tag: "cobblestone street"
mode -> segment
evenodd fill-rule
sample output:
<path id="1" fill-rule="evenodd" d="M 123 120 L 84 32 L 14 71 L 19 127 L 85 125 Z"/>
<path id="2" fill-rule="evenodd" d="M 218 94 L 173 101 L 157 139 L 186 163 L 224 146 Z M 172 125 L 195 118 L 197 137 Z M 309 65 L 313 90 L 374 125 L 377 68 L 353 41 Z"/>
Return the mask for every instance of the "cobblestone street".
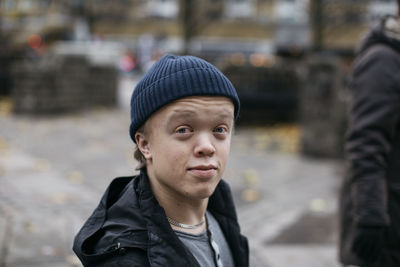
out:
<path id="1" fill-rule="evenodd" d="M 133 145 L 128 135 L 129 113 L 126 105 L 118 109 L 97 109 L 74 114 L 44 117 L 18 116 L 5 112 L 0 116 L 0 210 L 0 267 L 7 267 L 51 267 L 81 266 L 71 250 L 73 237 L 97 204 L 107 185 L 114 177 L 134 174 Z M 286 266 L 329 267 L 339 266 L 336 259 L 336 197 L 341 178 L 341 161 L 304 158 L 298 154 L 298 139 L 299 131 L 295 125 L 279 125 L 275 127 L 246 127 L 238 125 L 233 139 L 230 160 L 224 178 L 231 184 L 243 233 L 249 238 L 251 250 L 251 266 L 282 267 Z"/>

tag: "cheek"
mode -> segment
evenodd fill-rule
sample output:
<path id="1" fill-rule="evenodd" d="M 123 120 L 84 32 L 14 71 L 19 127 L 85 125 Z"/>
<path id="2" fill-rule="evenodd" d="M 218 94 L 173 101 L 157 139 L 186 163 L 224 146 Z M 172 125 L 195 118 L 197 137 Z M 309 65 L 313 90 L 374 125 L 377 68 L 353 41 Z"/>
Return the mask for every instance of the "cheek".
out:
<path id="1" fill-rule="evenodd" d="M 189 155 L 183 148 L 178 145 L 174 144 L 176 145 L 172 144 L 166 145 L 164 146 L 157 151 L 156 152 L 157 154 L 155 155 L 158 160 L 162 162 L 166 165 L 168 165 L 166 167 L 174 169 L 178 167 L 180 165 L 187 161 Z"/>
<path id="2" fill-rule="evenodd" d="M 189 155 L 182 150 L 177 147 L 175 147 L 167 156 L 169 157 L 169 161 L 174 165 L 188 161 L 187 160 Z"/>
<path id="3" fill-rule="evenodd" d="M 221 158 L 221 159 L 225 159 L 225 161 L 228 157 L 230 152 L 230 142 L 225 142 L 221 144 L 219 148 L 219 154 Z"/>

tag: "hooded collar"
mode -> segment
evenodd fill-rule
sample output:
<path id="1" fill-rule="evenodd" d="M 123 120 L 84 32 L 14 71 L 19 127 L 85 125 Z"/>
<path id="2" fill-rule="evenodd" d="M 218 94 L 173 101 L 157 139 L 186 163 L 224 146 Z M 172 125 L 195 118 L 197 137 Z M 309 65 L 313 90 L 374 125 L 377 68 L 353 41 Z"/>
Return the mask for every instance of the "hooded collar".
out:
<path id="1" fill-rule="evenodd" d="M 373 45 L 378 44 L 385 44 L 400 52 L 400 22 L 398 17 L 388 15 L 383 17 L 381 21 L 370 31 L 361 43 L 358 49 L 358 52 L 361 53 L 363 52 Z"/>
<path id="2" fill-rule="evenodd" d="M 149 243 L 148 249 L 149 259 L 162 258 L 163 266 L 199 266 L 193 255 L 187 249 L 174 232 L 166 218 L 165 210 L 160 206 L 151 189 L 149 179 L 145 170 L 141 170 L 140 178 L 138 182 L 138 186 L 140 193 L 139 198 L 140 208 L 144 218 L 146 220 L 149 233 Z M 240 236 L 240 230 L 234 205 L 229 186 L 225 181 L 221 180 L 209 200 L 207 210 L 213 213 L 220 225 L 231 248 L 237 266 L 247 266 L 247 260 L 243 253 L 247 248 L 243 248 L 243 243 Z M 177 265 L 177 257 L 182 259 L 181 265 Z M 166 246 L 159 246 L 164 242 L 168 245 L 166 250 Z M 159 266 L 153 263 L 154 266 Z"/>

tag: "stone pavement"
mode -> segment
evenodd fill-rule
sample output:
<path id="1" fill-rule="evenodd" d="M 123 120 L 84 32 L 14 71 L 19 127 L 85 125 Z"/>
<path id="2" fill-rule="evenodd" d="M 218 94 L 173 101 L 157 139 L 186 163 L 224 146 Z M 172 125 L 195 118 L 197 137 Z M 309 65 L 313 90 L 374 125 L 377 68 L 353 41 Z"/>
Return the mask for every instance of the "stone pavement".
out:
<path id="1" fill-rule="evenodd" d="M 121 109 L 106 110 L 98 109 L 75 114 L 43 117 L 17 116 L 6 113 L 0 116 L 0 267 L 47 267 L 81 266 L 71 250 L 73 237 L 97 204 L 111 178 L 133 174 L 135 163 L 132 156 L 134 146 L 128 136 L 129 112 L 123 104 Z M 251 250 L 251 266 L 281 267 L 286 266 L 329 267 L 337 266 L 335 247 L 336 237 L 336 194 L 341 175 L 341 162 L 330 160 L 302 158 L 297 152 L 298 129 L 294 126 L 262 127 L 242 127 L 238 126 L 233 140 L 231 154 L 225 177 L 231 185 L 234 196 L 243 233 L 249 237 Z"/>
<path id="2" fill-rule="evenodd" d="M 283 153 L 279 151 L 272 152 L 265 148 L 259 149 L 259 145 L 249 144 L 248 140 L 260 139 L 259 134 L 253 129 L 239 129 L 234 139 L 229 166 L 229 171 L 243 177 L 233 177 L 230 181 L 234 191 L 239 189 L 241 195 L 234 195 L 237 201 L 239 218 L 242 230 L 249 239 L 253 266 L 269 266 L 273 267 L 296 266 L 326 266 L 330 267 L 339 266 L 336 259 L 336 237 L 337 233 L 336 198 L 341 175 L 341 163 L 333 160 L 311 159 L 302 157 L 295 153 Z M 255 201 L 243 201 L 249 188 L 260 197 Z M 247 146 L 237 144 L 241 142 L 245 144 L 247 140 Z M 265 129 L 264 135 L 271 131 Z M 252 182 L 248 182 L 250 175 Z"/>

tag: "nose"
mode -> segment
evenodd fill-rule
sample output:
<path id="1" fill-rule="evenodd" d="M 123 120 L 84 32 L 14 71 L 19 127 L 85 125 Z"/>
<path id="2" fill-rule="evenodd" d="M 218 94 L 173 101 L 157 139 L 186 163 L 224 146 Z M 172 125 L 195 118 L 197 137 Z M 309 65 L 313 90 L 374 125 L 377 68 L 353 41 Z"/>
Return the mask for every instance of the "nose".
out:
<path id="1" fill-rule="evenodd" d="M 206 156 L 212 156 L 215 152 L 215 147 L 212 141 L 212 137 L 207 134 L 200 134 L 198 137 L 194 151 L 195 155 L 199 157 Z"/>

